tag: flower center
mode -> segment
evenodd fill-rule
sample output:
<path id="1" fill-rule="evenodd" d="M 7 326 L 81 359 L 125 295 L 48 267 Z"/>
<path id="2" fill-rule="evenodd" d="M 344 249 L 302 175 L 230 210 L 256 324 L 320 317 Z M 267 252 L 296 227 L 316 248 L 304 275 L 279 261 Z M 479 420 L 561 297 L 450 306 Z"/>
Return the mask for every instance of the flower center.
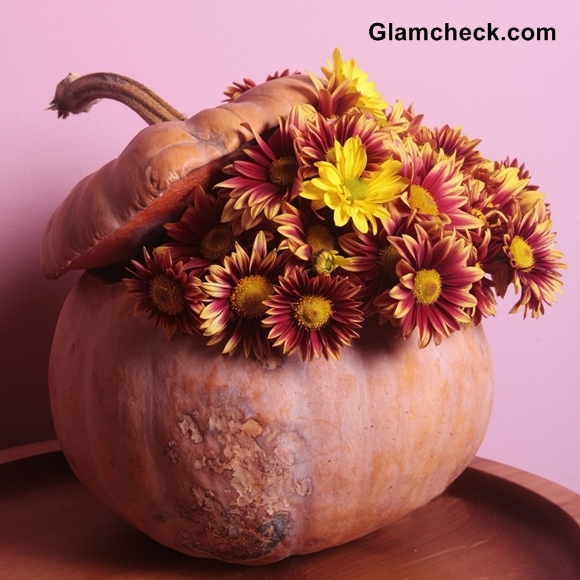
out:
<path id="1" fill-rule="evenodd" d="M 235 250 L 235 245 L 234 236 L 229 226 L 224 224 L 221 224 L 207 232 L 202 239 L 200 246 L 201 253 L 204 258 L 209 261 L 215 261 L 224 256 L 229 254 Z"/>
<path id="2" fill-rule="evenodd" d="M 330 147 L 326 152 L 325 156 L 325 160 L 330 163 L 335 164 L 337 160 L 336 156 L 336 152 L 334 147 Z"/>
<path id="3" fill-rule="evenodd" d="M 520 236 L 515 236 L 510 244 L 510 251 L 513 257 L 513 260 L 518 268 L 524 271 L 528 271 L 532 269 L 535 263 L 533 250 L 529 244 Z"/>
<path id="4" fill-rule="evenodd" d="M 343 183 L 344 188 L 348 193 L 347 198 L 358 201 L 366 199 L 368 192 L 368 187 L 361 178 L 351 177 L 346 179 Z"/>
<path id="5" fill-rule="evenodd" d="M 333 250 L 335 243 L 335 239 L 327 227 L 319 224 L 316 224 L 309 227 L 305 236 L 306 241 L 312 248 L 312 252 L 316 253 L 322 250 Z"/>
<path id="6" fill-rule="evenodd" d="M 440 274 L 435 269 L 424 269 L 417 272 L 414 279 L 415 287 L 413 291 L 413 294 L 417 302 L 422 305 L 430 305 L 436 302 L 441 294 L 442 287 Z"/>
<path id="7" fill-rule="evenodd" d="M 389 279 L 394 281 L 397 279 L 396 272 L 396 266 L 400 258 L 398 251 L 391 245 L 389 245 L 381 248 L 379 252 L 377 262 L 380 269 Z"/>
<path id="8" fill-rule="evenodd" d="M 412 209 L 416 209 L 419 213 L 424 214 L 437 216 L 439 212 L 437 204 L 430 192 L 421 186 L 417 185 L 411 185 L 408 198 L 409 204 Z"/>
<path id="9" fill-rule="evenodd" d="M 287 187 L 291 186 L 297 173 L 298 165 L 295 159 L 291 157 L 282 157 L 273 161 L 270 165 L 268 172 L 270 182 L 279 187 Z"/>
<path id="10" fill-rule="evenodd" d="M 297 303 L 293 305 L 293 316 L 298 325 L 308 330 L 318 330 L 325 325 L 333 314 L 332 304 L 330 300 L 323 296 L 309 295 L 301 297 Z"/>
<path id="11" fill-rule="evenodd" d="M 251 275 L 243 278 L 238 282 L 231 296 L 231 303 L 234 310 L 239 316 L 248 319 L 258 318 L 264 315 L 267 309 L 263 302 L 269 298 L 273 291 L 273 285 L 265 277 L 258 275 Z"/>
<path id="12" fill-rule="evenodd" d="M 181 313 L 185 307 L 185 301 L 180 283 L 176 280 L 163 275 L 157 275 L 149 282 L 149 296 L 155 306 L 162 312 L 169 315 L 175 315 Z"/>

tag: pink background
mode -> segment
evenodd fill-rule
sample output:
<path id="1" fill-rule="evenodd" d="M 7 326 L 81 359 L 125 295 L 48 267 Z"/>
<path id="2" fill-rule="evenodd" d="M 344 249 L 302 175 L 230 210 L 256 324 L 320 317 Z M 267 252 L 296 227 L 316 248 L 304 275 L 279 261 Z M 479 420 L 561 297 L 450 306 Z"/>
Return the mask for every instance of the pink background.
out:
<path id="1" fill-rule="evenodd" d="M 508 316 L 513 296 L 500 305 L 497 318 L 484 322 L 495 361 L 496 395 L 492 419 L 480 455 L 537 473 L 580 492 L 580 389 L 579 314 L 578 175 L 580 16 L 580 3 L 576 1 L 416 1 L 394 2 L 359 0 L 352 2 L 294 0 L 286 4 L 264 1 L 227 2 L 103 0 L 87 4 L 69 0 L 2 2 L 0 13 L 1 132 L 0 140 L 0 449 L 54 437 L 45 378 L 51 338 L 62 301 L 77 277 L 73 273 L 50 283 L 41 276 L 38 255 L 39 242 L 46 220 L 76 182 L 117 155 L 144 123 L 118 103 L 102 102 L 91 113 L 62 121 L 46 110 L 56 85 L 68 72 L 113 71 L 139 79 L 188 115 L 220 103 L 225 86 L 246 76 L 262 81 L 268 73 L 288 67 L 317 72 L 338 45 L 346 57 L 354 57 L 390 103 L 400 99 L 424 113 L 426 125 L 462 125 L 468 136 L 484 139 L 480 147 L 486 157 L 499 160 L 509 156 L 524 160 L 551 205 L 559 247 L 565 254 L 564 294 L 542 320 L 522 320 L 522 315 Z M 557 28 L 556 42 L 375 42 L 368 37 L 368 27 L 377 21 L 403 26 L 487 26 L 488 21 L 501 28 L 551 26 Z"/>

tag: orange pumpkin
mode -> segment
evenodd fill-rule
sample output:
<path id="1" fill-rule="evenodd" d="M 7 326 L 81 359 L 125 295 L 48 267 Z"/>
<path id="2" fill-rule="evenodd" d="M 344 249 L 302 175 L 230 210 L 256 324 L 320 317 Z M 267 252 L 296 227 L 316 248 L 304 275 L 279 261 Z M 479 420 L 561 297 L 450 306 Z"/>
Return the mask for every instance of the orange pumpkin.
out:
<path id="1" fill-rule="evenodd" d="M 62 309 L 51 353 L 49 380 L 54 422 L 62 449 L 79 479 L 118 515 L 158 541 L 188 554 L 247 564 L 261 564 L 338 545 L 376 530 L 437 496 L 472 460 L 483 438 L 491 410 L 492 378 L 489 348 L 481 328 L 472 326 L 441 343 L 419 350 L 416 340 L 396 340 L 367 320 L 358 340 L 344 349 L 340 361 L 319 359 L 306 363 L 296 356 L 258 361 L 237 356 L 225 357 L 198 336 L 175 336 L 171 342 L 144 318 L 132 316 L 133 303 L 122 283 L 108 283 L 91 271 L 81 276 Z M 252 136 L 241 123 L 248 120 L 259 132 L 271 126 L 296 102 L 312 102 L 315 94 L 307 77 L 293 76 L 272 81 L 248 91 L 234 103 L 197 114 L 187 121 L 173 120 L 152 125 L 137 136 L 119 158 L 79 183 L 47 225 L 42 252 L 45 273 L 53 278 L 72 268 L 101 268 L 127 259 L 167 221 L 183 211 L 193 186 L 210 181 L 227 157 Z M 74 82 L 64 83 L 70 93 Z"/>
<path id="2" fill-rule="evenodd" d="M 384 329 L 365 328 L 361 338 L 345 349 L 340 360 L 304 362 L 291 355 L 279 366 L 237 356 L 225 357 L 199 337 L 181 336 L 169 341 L 143 317 L 133 317 L 131 300 L 122 284 L 106 284 L 88 272 L 82 276 L 63 307 L 54 340 L 50 364 L 50 393 L 56 430 L 64 452 L 79 479 L 122 518 L 162 543 L 189 554 L 241 563 L 265 563 L 347 542 L 381 527 L 442 493 L 470 462 L 483 439 L 491 408 L 492 388 L 489 351 L 481 326 L 455 333 L 440 345 L 419 350 L 415 340 L 403 341 L 384 336 Z"/>

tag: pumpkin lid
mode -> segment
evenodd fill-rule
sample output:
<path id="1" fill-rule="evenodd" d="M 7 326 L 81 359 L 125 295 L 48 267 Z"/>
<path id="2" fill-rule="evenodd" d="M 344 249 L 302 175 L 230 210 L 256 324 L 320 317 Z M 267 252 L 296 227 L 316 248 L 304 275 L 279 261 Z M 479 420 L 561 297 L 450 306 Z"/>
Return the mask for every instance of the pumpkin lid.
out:
<path id="1" fill-rule="evenodd" d="M 60 83 L 50 108 L 58 111 L 60 117 L 88 110 L 100 96 L 106 96 L 132 105 L 150 125 L 135 136 L 118 158 L 110 162 L 78 183 L 49 219 L 41 243 L 41 262 L 45 276 L 56 279 L 68 270 L 99 268 L 127 260 L 167 222 L 174 220 L 185 208 L 195 185 L 207 186 L 236 150 L 253 137 L 251 129 L 260 133 L 275 126 L 279 116 L 286 116 L 295 104 L 314 104 L 318 98 L 313 82 L 305 75 L 282 76 L 256 86 L 239 95 L 235 100 L 200 112 L 186 119 L 143 86 L 130 79 L 107 73 L 83 76 L 70 75 Z M 122 88 L 116 96 L 111 94 L 111 85 Z"/>

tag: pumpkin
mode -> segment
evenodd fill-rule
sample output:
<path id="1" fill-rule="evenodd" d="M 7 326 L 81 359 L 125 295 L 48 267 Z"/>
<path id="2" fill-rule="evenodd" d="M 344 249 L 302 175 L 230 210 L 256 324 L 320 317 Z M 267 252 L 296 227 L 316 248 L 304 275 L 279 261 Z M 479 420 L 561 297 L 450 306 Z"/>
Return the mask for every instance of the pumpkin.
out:
<path id="1" fill-rule="evenodd" d="M 273 126 L 295 103 L 313 103 L 317 94 L 308 76 L 291 75 L 266 82 L 244 93 L 235 101 L 184 119 L 157 98 L 136 98 L 152 125 L 137 135 L 119 157 L 79 183 L 51 218 L 42 241 L 42 263 L 47 276 L 56 277 L 73 268 L 87 269 L 65 301 L 55 333 L 49 367 L 49 387 L 55 427 L 62 449 L 79 479 L 122 518 L 161 543 L 191 555 L 245 564 L 262 564 L 344 543 L 374 531 L 434 498 L 470 463 L 482 441 L 490 414 L 492 391 L 490 352 L 481 327 L 471 326 L 435 346 L 419 349 L 416 340 L 397 340 L 384 328 L 365 320 L 360 339 L 343 349 L 340 361 L 320 359 L 304 362 L 297 356 L 256 360 L 237 354 L 226 358 L 200 336 L 175 335 L 170 342 L 143 317 L 132 315 L 133 303 L 122 283 L 103 275 L 103 270 L 129 259 L 169 221 L 184 212 L 194 186 L 210 183 L 229 158 L 253 136 L 246 123 L 259 133 Z M 83 110 L 118 84 L 125 91 L 140 92 L 121 77 L 100 75 L 88 77 L 66 77 L 52 105 L 62 115 Z"/>
<path id="2" fill-rule="evenodd" d="M 67 299 L 58 322 L 50 362 L 49 382 L 54 421 L 61 447 L 79 479 L 119 516 L 163 544 L 189 554 L 245 564 L 261 564 L 338 545 L 376 530 L 440 494 L 473 458 L 484 436 L 491 408 L 492 388 L 489 351 L 482 327 L 471 327 L 421 351 L 415 342 L 385 337 L 384 328 L 365 328 L 360 339 L 344 350 L 340 361 L 319 359 L 307 363 L 292 355 L 278 366 L 274 361 L 261 362 L 238 355 L 224 357 L 216 347 L 207 347 L 202 337 L 180 336 L 170 342 L 143 317 L 133 317 L 132 303 L 122 284 L 107 284 L 91 273 L 84 274 Z"/>

